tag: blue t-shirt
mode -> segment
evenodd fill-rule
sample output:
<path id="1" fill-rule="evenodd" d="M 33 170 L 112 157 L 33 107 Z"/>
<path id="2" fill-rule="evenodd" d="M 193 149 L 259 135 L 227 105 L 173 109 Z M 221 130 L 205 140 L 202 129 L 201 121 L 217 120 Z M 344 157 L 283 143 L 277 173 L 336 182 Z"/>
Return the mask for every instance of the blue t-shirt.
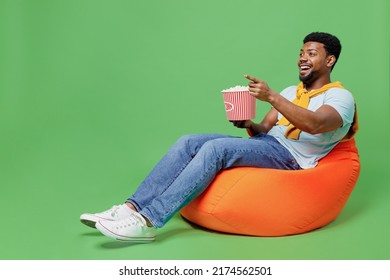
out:
<path id="1" fill-rule="evenodd" d="M 303 169 L 315 167 L 320 159 L 329 153 L 332 149 L 348 132 L 353 121 L 355 102 L 353 96 L 348 90 L 340 88 L 332 88 L 323 93 L 311 98 L 308 106 L 308 110 L 315 111 L 323 105 L 328 105 L 333 107 L 340 115 L 343 121 L 343 125 L 339 128 L 333 131 L 319 134 L 310 134 L 303 131 L 301 132 L 298 140 L 290 139 L 284 136 L 288 126 L 275 125 L 267 134 L 276 138 L 282 145 L 288 149 Z M 280 94 L 291 102 L 296 98 L 296 90 L 297 86 L 292 86 L 283 90 Z M 280 112 L 278 115 L 278 121 L 283 116 Z"/>

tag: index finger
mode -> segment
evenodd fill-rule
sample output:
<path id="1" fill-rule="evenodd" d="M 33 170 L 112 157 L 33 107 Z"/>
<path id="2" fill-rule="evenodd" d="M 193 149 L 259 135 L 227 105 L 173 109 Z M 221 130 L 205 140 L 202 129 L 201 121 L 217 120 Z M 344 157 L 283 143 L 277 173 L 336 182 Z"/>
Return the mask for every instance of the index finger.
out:
<path id="1" fill-rule="evenodd" d="M 261 81 L 256 78 L 252 76 L 245 74 L 244 77 L 247 78 L 247 79 L 252 81 L 256 83 L 260 82 Z"/>

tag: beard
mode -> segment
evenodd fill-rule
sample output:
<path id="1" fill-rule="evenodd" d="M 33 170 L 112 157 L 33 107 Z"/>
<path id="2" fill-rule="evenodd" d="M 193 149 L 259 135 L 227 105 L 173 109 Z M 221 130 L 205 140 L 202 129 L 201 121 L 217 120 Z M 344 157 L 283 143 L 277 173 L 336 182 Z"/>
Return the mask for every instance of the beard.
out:
<path id="1" fill-rule="evenodd" d="M 303 84 L 307 85 L 311 85 L 316 79 L 317 75 L 318 76 L 316 71 L 313 71 L 308 74 L 309 75 L 303 76 L 299 75 L 299 80 L 304 83 Z"/>

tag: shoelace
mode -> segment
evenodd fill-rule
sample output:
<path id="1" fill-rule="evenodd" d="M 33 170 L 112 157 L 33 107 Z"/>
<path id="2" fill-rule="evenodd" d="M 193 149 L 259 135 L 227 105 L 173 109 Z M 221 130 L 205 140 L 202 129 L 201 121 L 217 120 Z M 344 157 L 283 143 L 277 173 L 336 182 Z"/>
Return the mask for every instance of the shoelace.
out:
<path id="1" fill-rule="evenodd" d="M 128 227 L 139 225 L 145 226 L 146 225 L 144 219 L 137 213 L 133 213 L 133 214 L 126 218 L 122 220 L 117 222 L 116 228 L 119 229 L 119 228 Z"/>
<path id="2" fill-rule="evenodd" d="M 118 211 L 120 207 L 120 205 L 114 205 L 112 208 L 104 212 L 107 213 L 108 213 L 114 218 L 118 215 Z"/>

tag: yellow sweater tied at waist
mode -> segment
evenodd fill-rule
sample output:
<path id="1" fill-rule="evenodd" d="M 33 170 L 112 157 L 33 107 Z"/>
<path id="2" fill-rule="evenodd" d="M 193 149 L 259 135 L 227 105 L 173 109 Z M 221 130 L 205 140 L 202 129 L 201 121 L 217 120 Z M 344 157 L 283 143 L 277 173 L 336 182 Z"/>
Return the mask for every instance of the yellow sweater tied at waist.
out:
<path id="1" fill-rule="evenodd" d="M 318 89 L 308 92 L 304 87 L 302 82 L 297 86 L 296 93 L 296 98 L 292 102 L 297 105 L 304 108 L 308 108 L 309 103 L 311 98 L 319 95 L 331 88 L 337 87 L 338 88 L 344 88 L 340 82 L 329 83 Z M 300 136 L 301 131 L 292 124 L 283 116 L 277 123 L 279 125 L 288 126 L 287 131 L 286 129 L 285 136 L 288 138 L 296 140 L 299 139 L 299 134 Z"/>

